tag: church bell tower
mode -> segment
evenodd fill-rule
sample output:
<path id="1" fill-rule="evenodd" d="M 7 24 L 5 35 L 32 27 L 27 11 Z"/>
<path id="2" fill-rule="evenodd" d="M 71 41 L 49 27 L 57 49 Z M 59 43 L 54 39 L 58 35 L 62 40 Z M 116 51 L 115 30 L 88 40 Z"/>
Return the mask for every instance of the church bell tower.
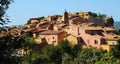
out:
<path id="1" fill-rule="evenodd" d="M 63 14 L 63 22 L 67 24 L 69 24 L 68 19 L 68 12 L 65 10 Z"/>

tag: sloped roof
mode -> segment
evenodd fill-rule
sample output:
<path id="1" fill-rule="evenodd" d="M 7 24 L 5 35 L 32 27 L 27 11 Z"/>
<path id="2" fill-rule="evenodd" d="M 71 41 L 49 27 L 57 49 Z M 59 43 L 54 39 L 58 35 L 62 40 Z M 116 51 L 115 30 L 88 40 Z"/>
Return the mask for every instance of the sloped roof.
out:
<path id="1" fill-rule="evenodd" d="M 56 35 L 62 32 L 63 31 L 54 31 L 48 30 L 46 31 L 40 32 L 40 35 Z"/>

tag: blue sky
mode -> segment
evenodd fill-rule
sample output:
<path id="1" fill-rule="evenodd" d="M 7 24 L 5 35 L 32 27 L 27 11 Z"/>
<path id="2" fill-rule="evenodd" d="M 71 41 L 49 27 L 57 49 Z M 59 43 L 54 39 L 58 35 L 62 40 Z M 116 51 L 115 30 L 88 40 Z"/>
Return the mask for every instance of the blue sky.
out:
<path id="1" fill-rule="evenodd" d="M 28 19 L 36 17 L 38 17 L 52 15 L 57 14 L 61 14 L 63 13 L 65 9 L 69 12 L 73 12 L 86 11 L 91 11 L 96 13 L 100 13 L 107 14 L 107 16 L 113 16 L 113 17 L 115 21 L 120 21 L 120 0 L 14 0 L 14 3 L 10 4 L 10 6 L 8 10 L 7 9 L 7 14 L 8 14 L 11 21 L 12 22 L 7 25 L 22 25 L 26 23 Z"/>

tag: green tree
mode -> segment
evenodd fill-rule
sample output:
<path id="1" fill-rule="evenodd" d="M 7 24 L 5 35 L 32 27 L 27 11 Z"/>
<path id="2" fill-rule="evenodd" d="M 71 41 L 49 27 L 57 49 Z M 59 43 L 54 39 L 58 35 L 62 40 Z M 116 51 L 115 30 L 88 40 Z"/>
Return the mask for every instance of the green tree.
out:
<path id="1" fill-rule="evenodd" d="M 46 61 L 46 63 L 51 63 L 52 62 L 52 58 L 50 57 L 54 56 L 54 52 L 55 52 L 54 46 L 50 45 L 46 46 L 42 51 L 42 56 Z"/>
<path id="2" fill-rule="evenodd" d="M 62 56 L 62 64 L 75 64 L 74 61 L 74 60 L 78 55 L 78 53 L 80 53 L 82 49 L 81 45 L 79 44 L 77 44 L 72 47 L 68 49 L 72 52 L 68 53 L 64 52 Z"/>
<path id="3" fill-rule="evenodd" d="M 25 56 L 23 56 L 22 63 L 23 64 L 32 64 L 32 62 L 38 58 L 39 58 L 39 56 L 40 54 L 33 51 L 34 46 L 35 48 L 34 38 L 30 37 L 27 37 L 23 40 L 25 40 L 24 46 L 23 46 L 25 51 L 27 52 Z"/>
<path id="4" fill-rule="evenodd" d="M 25 47 L 29 50 L 35 47 L 35 45 L 34 38 L 32 37 L 26 37 L 25 40 L 26 44 L 25 42 Z"/>
<path id="5" fill-rule="evenodd" d="M 60 43 L 59 41 L 58 48 L 61 49 L 62 52 L 71 53 L 71 47 L 68 40 L 62 40 Z"/>
<path id="6" fill-rule="evenodd" d="M 108 52 L 104 54 L 100 60 L 101 61 L 96 62 L 96 64 L 119 64 L 112 54 L 109 52 Z"/>
<path id="7" fill-rule="evenodd" d="M 42 50 L 41 59 L 45 59 L 43 60 L 47 63 L 60 64 L 61 64 L 62 58 L 62 53 L 60 49 L 56 47 L 53 46 L 53 45 L 49 45 L 47 46 Z"/>
<path id="8" fill-rule="evenodd" d="M 38 20 L 41 20 L 45 18 L 44 16 L 40 16 L 42 17 L 38 17 Z"/>
<path id="9" fill-rule="evenodd" d="M 120 40 L 119 40 L 116 46 L 111 50 L 110 51 L 114 57 L 120 59 Z"/>
<path id="10" fill-rule="evenodd" d="M 104 52 L 101 50 L 93 48 L 85 48 L 87 49 L 83 49 L 78 55 L 79 56 L 74 59 L 75 64 L 94 64 L 99 61 Z"/>
<path id="11" fill-rule="evenodd" d="M 24 46 L 25 40 L 22 38 L 17 36 L 15 37 L 11 35 L 5 35 L 7 36 L 0 37 L 0 64 L 7 64 L 5 63 L 14 64 L 18 63 L 20 62 L 17 62 L 21 60 L 15 56 L 12 56 L 12 53 L 13 55 L 15 51 L 16 53 L 16 49 L 22 48 Z M 18 59 L 19 59 L 19 60 L 18 61 Z"/>
<path id="12" fill-rule="evenodd" d="M 34 53 L 35 52 L 29 51 L 29 53 L 23 57 L 23 61 L 22 61 L 22 64 L 39 64 L 37 63 L 38 61 L 40 61 L 39 63 L 41 62 L 40 59 L 38 60 L 37 59 L 40 57 L 40 54 L 39 53 Z M 36 61 L 37 61 L 37 62 Z"/>
<path id="13" fill-rule="evenodd" d="M 78 55 L 78 53 L 82 51 L 82 46 L 79 44 L 77 44 L 73 46 L 71 50 L 72 54 L 73 57 L 77 57 Z"/>
<path id="14" fill-rule="evenodd" d="M 5 14 L 6 14 L 6 10 L 9 8 L 9 4 L 14 1 L 12 0 L 0 0 L 0 24 L 2 25 L 8 23 L 6 22 L 10 22 L 8 18 Z"/>
<path id="15" fill-rule="evenodd" d="M 98 13 L 98 17 L 105 18 L 108 16 L 105 14 Z"/>
<path id="16" fill-rule="evenodd" d="M 89 12 L 90 15 L 96 18 L 97 16 L 97 14 L 92 12 Z"/>
<path id="17" fill-rule="evenodd" d="M 37 63 L 40 64 L 62 64 L 62 58 L 64 60 L 65 59 L 64 55 L 64 53 L 69 54 L 70 54 L 71 48 L 69 45 L 69 42 L 66 40 L 61 41 L 58 45 L 59 46 L 54 47 L 53 45 L 48 45 L 42 49 L 42 53 L 41 53 L 39 58 L 32 62 L 35 64 Z M 66 55 L 65 54 L 65 56 L 66 56 Z M 65 60 L 65 61 L 66 61 L 67 60 Z"/>
<path id="18" fill-rule="evenodd" d="M 74 59 L 70 54 L 66 53 L 64 53 L 62 57 L 62 64 L 74 64 Z"/>
<path id="19" fill-rule="evenodd" d="M 17 56 L 13 54 L 16 53 L 18 49 L 23 49 L 27 51 L 28 50 L 32 51 L 30 50 L 32 49 L 34 44 L 31 42 L 33 42 L 32 39 L 28 41 L 26 41 L 28 40 L 20 36 L 6 35 L 7 36 L 0 37 L 0 64 L 6 64 L 7 63 L 12 64 L 16 64 L 21 63 L 22 58 L 21 57 L 17 57 Z"/>

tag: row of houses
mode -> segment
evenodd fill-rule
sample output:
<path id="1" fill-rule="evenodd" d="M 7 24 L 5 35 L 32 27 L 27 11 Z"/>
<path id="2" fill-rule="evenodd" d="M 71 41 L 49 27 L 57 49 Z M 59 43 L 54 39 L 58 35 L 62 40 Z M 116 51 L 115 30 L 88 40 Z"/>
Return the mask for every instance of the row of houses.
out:
<path id="1" fill-rule="evenodd" d="M 97 48 L 101 48 L 108 51 L 117 44 L 117 43 L 120 38 L 120 37 L 112 27 L 104 27 L 106 26 L 98 23 L 98 22 L 102 23 L 102 21 L 98 21 L 93 19 L 92 21 L 90 12 L 86 12 L 76 13 L 74 14 L 76 15 L 68 13 L 67 12 L 66 10 L 63 14 L 63 16 L 56 15 L 52 16 L 48 16 L 47 18 L 37 19 L 39 18 L 31 18 L 29 21 L 29 23 L 24 25 L 25 26 L 13 27 L 9 28 L 5 33 L 16 35 L 20 36 L 25 34 L 27 36 L 32 36 L 35 40 L 36 44 L 42 44 L 46 42 L 47 44 L 51 44 L 52 45 L 57 46 L 60 41 L 66 39 L 70 42 L 71 45 L 79 44 L 82 45 L 83 48 L 91 46 Z M 92 18 L 94 18 L 93 16 Z"/>
<path id="2" fill-rule="evenodd" d="M 97 48 L 101 48 L 108 51 L 116 45 L 117 45 L 118 41 L 120 38 L 120 37 L 113 28 L 108 27 L 96 26 L 82 25 L 83 26 L 79 25 L 70 25 L 72 26 L 68 26 L 62 30 L 58 31 L 53 31 L 49 30 L 36 33 L 34 33 L 34 38 L 36 38 L 36 41 L 40 42 L 38 43 L 42 42 L 42 39 L 45 39 L 48 44 L 53 44 L 54 46 L 58 45 L 58 43 L 62 40 L 67 39 L 72 45 L 79 44 L 83 46 L 84 47 L 82 48 L 91 46 Z"/>

